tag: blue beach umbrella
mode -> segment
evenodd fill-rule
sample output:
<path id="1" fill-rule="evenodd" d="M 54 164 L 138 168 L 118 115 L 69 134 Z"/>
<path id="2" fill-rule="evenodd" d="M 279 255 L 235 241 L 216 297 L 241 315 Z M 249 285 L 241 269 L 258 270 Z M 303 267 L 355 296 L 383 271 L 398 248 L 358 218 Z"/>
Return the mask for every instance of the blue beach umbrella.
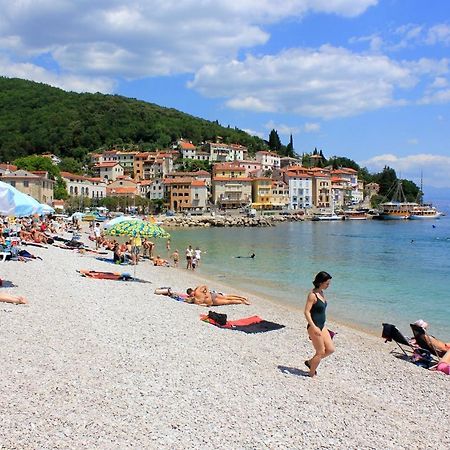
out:
<path id="1" fill-rule="evenodd" d="M 32 197 L 21 192 L 9 184 L 0 181 L 0 215 L 21 217 L 28 216 L 38 213 L 41 206 L 39 202 Z"/>

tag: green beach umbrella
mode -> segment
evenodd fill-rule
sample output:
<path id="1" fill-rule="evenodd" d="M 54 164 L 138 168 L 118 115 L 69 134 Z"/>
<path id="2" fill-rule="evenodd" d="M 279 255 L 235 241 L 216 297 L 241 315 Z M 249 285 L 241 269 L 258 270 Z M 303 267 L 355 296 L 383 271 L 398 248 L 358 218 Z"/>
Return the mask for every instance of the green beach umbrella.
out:
<path id="1" fill-rule="evenodd" d="M 126 220 L 116 224 L 105 230 L 105 234 L 111 236 L 125 236 L 147 238 L 170 238 L 170 234 L 168 233 L 160 226 L 150 222 L 141 220 Z"/>

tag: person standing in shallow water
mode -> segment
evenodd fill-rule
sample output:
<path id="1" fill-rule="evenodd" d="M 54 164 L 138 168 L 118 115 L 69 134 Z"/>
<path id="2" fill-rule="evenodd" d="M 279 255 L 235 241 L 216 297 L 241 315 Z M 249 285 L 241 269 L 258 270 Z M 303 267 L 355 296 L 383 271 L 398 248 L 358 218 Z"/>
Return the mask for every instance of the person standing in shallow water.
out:
<path id="1" fill-rule="evenodd" d="M 315 351 L 314 356 L 310 359 L 305 361 L 305 365 L 309 368 L 309 374 L 312 378 L 317 375 L 317 368 L 322 359 L 332 354 L 335 350 L 329 331 L 325 325 L 326 319 L 326 313 L 327 301 L 324 295 L 324 291 L 329 287 L 332 277 L 326 272 L 322 271 L 317 274 L 313 282 L 314 287 L 308 295 L 304 311 L 305 317 L 308 323 L 307 330 Z"/>

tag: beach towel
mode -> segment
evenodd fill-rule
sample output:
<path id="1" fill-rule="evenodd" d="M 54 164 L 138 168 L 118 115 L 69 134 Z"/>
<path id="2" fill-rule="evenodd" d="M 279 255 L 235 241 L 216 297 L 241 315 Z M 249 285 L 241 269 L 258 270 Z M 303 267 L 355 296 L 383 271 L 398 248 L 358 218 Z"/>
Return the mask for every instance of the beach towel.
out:
<path id="1" fill-rule="evenodd" d="M 143 280 L 138 278 L 134 278 L 131 274 L 127 273 L 110 272 L 106 272 L 89 270 L 83 270 L 76 270 L 81 275 L 85 277 L 96 279 L 101 279 L 121 281 L 131 281 L 141 283 L 152 283 L 149 281 Z"/>
<path id="2" fill-rule="evenodd" d="M 241 331 L 245 333 L 250 334 L 265 332 L 276 330 L 280 329 L 286 326 L 273 322 L 267 321 L 258 316 L 253 316 L 236 320 L 231 321 L 227 321 L 225 325 L 221 325 L 213 319 L 207 315 L 201 315 L 200 318 L 203 321 L 211 324 L 220 328 L 233 329 L 231 330 Z"/>

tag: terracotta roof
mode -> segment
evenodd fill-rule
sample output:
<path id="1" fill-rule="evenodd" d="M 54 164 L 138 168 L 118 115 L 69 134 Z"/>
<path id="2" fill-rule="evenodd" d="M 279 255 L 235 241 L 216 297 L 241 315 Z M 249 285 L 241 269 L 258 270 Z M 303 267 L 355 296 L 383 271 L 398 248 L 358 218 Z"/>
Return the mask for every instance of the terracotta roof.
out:
<path id="1" fill-rule="evenodd" d="M 192 180 L 192 181 L 191 185 L 194 186 L 206 186 L 205 180 Z"/>
<path id="2" fill-rule="evenodd" d="M 288 177 L 292 177 L 307 178 L 311 178 L 314 176 L 305 172 L 297 172 L 293 171 L 293 172 L 288 171 L 287 174 Z"/>
<path id="3" fill-rule="evenodd" d="M 179 141 L 178 145 L 179 145 L 180 148 L 186 150 L 191 149 L 193 150 L 197 148 L 190 142 L 183 141 Z"/>
<path id="4" fill-rule="evenodd" d="M 357 171 L 351 168 L 339 168 L 341 169 L 332 170 L 332 173 L 335 174 L 353 174 L 357 173 Z"/>
<path id="5" fill-rule="evenodd" d="M 137 193 L 136 187 L 134 186 L 122 186 L 120 187 L 107 187 L 106 189 L 107 193 L 114 194 L 124 194 L 129 193 L 133 194 Z"/>
<path id="6" fill-rule="evenodd" d="M 220 170 L 236 170 L 245 171 L 245 167 L 241 166 L 239 162 L 226 162 L 224 163 L 218 163 L 214 165 L 214 169 L 215 171 Z"/>
<path id="7" fill-rule="evenodd" d="M 164 184 L 192 184 L 193 178 L 189 177 L 177 177 L 175 178 L 165 178 L 163 181 Z"/>
<path id="8" fill-rule="evenodd" d="M 281 156 L 273 152 L 267 151 L 259 151 L 255 153 L 258 154 L 262 154 L 269 155 L 271 156 L 280 158 Z"/>
<path id="9" fill-rule="evenodd" d="M 94 165 L 94 168 L 100 168 L 113 167 L 120 164 L 119 162 L 101 162 L 103 163 L 98 163 Z"/>
<path id="10" fill-rule="evenodd" d="M 60 174 L 62 178 L 68 178 L 76 180 L 87 180 L 89 179 L 84 176 L 76 174 L 73 174 L 69 172 L 62 171 Z"/>
<path id="11" fill-rule="evenodd" d="M 243 182 L 250 182 L 254 179 L 253 178 L 249 177 L 238 177 L 240 178 L 234 177 L 218 176 L 214 176 L 216 177 L 213 177 L 213 181 L 224 181 Z"/>
<path id="12" fill-rule="evenodd" d="M 15 171 L 17 170 L 17 166 L 11 164 L 1 163 L 0 166 L 1 169 L 9 170 L 11 171 Z"/>

